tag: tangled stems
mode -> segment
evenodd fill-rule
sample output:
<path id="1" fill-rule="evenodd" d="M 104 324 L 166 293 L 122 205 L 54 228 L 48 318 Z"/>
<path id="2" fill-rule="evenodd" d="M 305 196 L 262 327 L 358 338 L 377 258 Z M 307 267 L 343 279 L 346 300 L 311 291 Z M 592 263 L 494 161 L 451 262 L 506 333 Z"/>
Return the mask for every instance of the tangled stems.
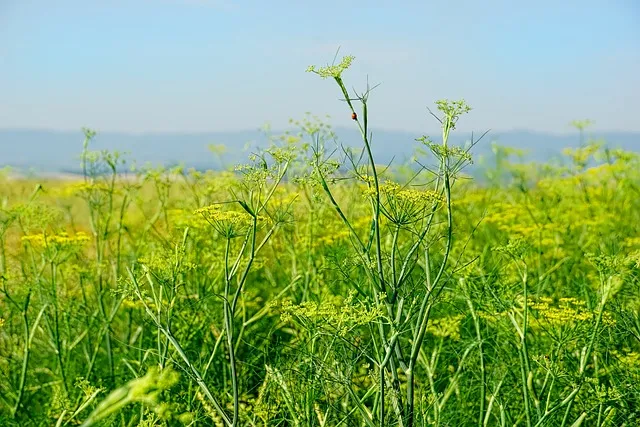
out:
<path id="1" fill-rule="evenodd" d="M 431 266 L 428 247 L 425 248 L 425 276 L 427 292 L 423 298 L 420 311 L 416 322 L 417 328 L 417 332 L 412 347 L 407 377 L 408 427 L 413 426 L 415 405 L 414 376 L 415 368 L 427 327 L 431 305 L 429 301 L 431 297 L 436 298 L 445 286 L 440 284 L 452 247 L 453 223 L 453 217 L 451 205 L 451 187 L 448 157 L 441 157 L 440 169 L 444 176 L 443 180 L 447 211 L 447 240 L 442 262 L 439 270 L 434 280 L 431 282 Z M 444 119 L 443 130 L 443 146 L 447 147 L 450 132 L 453 127 L 452 124 L 458 117 L 444 111 L 446 115 Z M 431 221 L 435 212 L 432 212 L 430 220 Z"/>
<path id="2" fill-rule="evenodd" d="M 380 375 L 378 398 L 378 414 L 380 426 L 384 426 L 387 418 L 385 411 L 385 396 L 386 372 L 388 366 L 392 377 L 394 411 L 399 421 L 409 427 L 414 426 L 415 397 L 414 376 L 416 365 L 428 325 L 433 299 L 437 297 L 444 288 L 443 276 L 452 249 L 453 221 L 451 198 L 451 168 L 449 157 L 451 152 L 448 148 L 449 137 L 459 117 L 471 109 L 462 101 L 437 101 L 438 108 L 444 115 L 442 119 L 434 115 L 442 124 L 442 149 L 431 148 L 440 161 L 434 194 L 443 192 L 447 215 L 446 241 L 442 260 L 435 277 L 431 278 L 431 263 L 428 244 L 425 248 L 425 294 L 422 299 L 418 316 L 411 320 L 411 312 L 404 313 L 404 297 L 398 298 L 399 292 L 408 276 L 415 253 L 423 244 L 432 224 L 438 205 L 438 200 L 434 201 L 431 211 L 426 217 L 426 226 L 416 237 L 405 257 L 399 272 L 396 263 L 400 225 L 399 221 L 392 234 L 390 267 L 391 271 L 391 283 L 385 280 L 381 236 L 381 186 L 371 147 L 368 126 L 368 98 L 372 89 L 368 87 L 364 93 L 351 99 L 341 75 L 351 64 L 353 57 L 347 56 L 339 64 L 321 68 L 309 67 L 308 71 L 313 72 L 323 78 L 333 78 L 340 90 L 360 130 L 373 180 L 369 181 L 372 209 L 372 232 L 375 243 L 376 272 L 365 270 L 372 281 L 375 303 L 382 303 L 386 308 L 389 321 L 389 328 L 392 338 L 388 339 L 384 324 L 378 321 L 378 330 L 383 352 L 378 356 Z M 339 216 L 348 228 L 358 244 L 365 265 L 369 266 L 368 246 L 361 241 L 332 194 L 317 161 L 316 167 L 323 188 Z M 408 322 L 415 322 L 408 361 L 403 354 L 397 332 Z M 400 397 L 400 381 L 396 371 L 399 366 L 407 376 L 406 403 Z M 362 113 L 358 117 L 352 101 L 359 101 L 362 105 Z M 367 411 L 361 411 L 362 415 L 369 419 Z M 380 302 L 380 294 L 385 295 Z"/>
<path id="3" fill-rule="evenodd" d="M 595 326 L 593 328 L 589 342 L 587 347 L 583 349 L 580 361 L 578 383 L 572 392 L 563 402 L 567 405 L 561 426 L 564 427 L 569 420 L 572 405 L 578 393 L 584 384 L 586 375 L 586 366 L 594 347 L 596 339 L 601 327 L 603 317 L 604 309 L 611 292 L 610 282 L 605 284 L 602 272 L 600 275 L 602 295 L 597 314 Z"/>
<path id="4" fill-rule="evenodd" d="M 370 89 L 365 92 L 363 96 L 359 96 L 355 99 L 362 103 L 362 124 L 358 117 L 348 92 L 341 77 L 342 72 L 349 67 L 354 58 L 347 55 L 338 66 L 329 66 L 316 71 L 314 67 L 310 67 L 307 71 L 316 73 L 324 78 L 332 77 L 341 91 L 358 125 L 364 144 L 373 178 L 374 189 L 372 205 L 373 216 L 372 221 L 375 243 L 378 290 L 385 294 L 385 304 L 390 315 L 393 315 L 393 308 L 389 301 L 384 276 L 382 261 L 382 249 L 380 233 L 380 185 L 368 135 L 368 121 L 367 102 Z M 395 378 L 396 374 L 391 358 L 385 357 L 380 365 L 379 416 L 382 427 L 385 417 L 385 405 L 384 401 L 385 391 L 385 372 L 387 363 L 392 363 L 392 372 Z M 353 233 L 352 228 L 331 194 L 325 180 L 323 178 L 323 187 L 331 199 L 334 206 L 341 217 L 347 224 Z M 391 349 L 386 341 L 385 333 L 383 325 L 379 324 L 380 337 L 384 347 L 390 355 Z M 394 383 L 398 384 L 396 377 Z"/>
<path id="5" fill-rule="evenodd" d="M 131 270 L 127 268 L 129 277 L 135 288 L 136 294 L 142 303 L 147 314 L 153 321 L 158 330 L 162 332 L 178 354 L 182 360 L 189 369 L 203 393 L 214 406 L 219 415 L 224 421 L 227 426 L 231 426 L 232 422 L 222 407 L 222 406 L 212 393 L 208 387 L 199 371 L 191 361 L 179 343 L 168 328 L 162 324 L 161 320 L 146 302 L 137 279 Z M 152 280 L 148 271 L 146 274 L 148 281 Z"/>
<path id="6" fill-rule="evenodd" d="M 167 324 L 161 322 L 163 291 L 163 285 L 157 292 L 153 286 L 153 281 L 148 270 L 146 276 L 151 286 L 152 294 L 157 311 L 155 314 L 147 302 L 135 276 L 129 271 L 130 280 L 134 287 L 134 291 L 158 329 L 158 333 L 164 335 L 169 343 L 180 356 L 191 372 L 202 392 L 225 425 L 232 427 L 240 426 L 240 393 L 238 379 L 236 352 L 242 336 L 236 336 L 234 325 L 237 305 L 257 255 L 273 235 L 279 224 L 276 220 L 260 240 L 258 240 L 259 222 L 266 219 L 262 216 L 276 189 L 280 184 L 286 174 L 290 161 L 284 153 L 271 153 L 276 161 L 273 171 L 267 172 L 262 168 L 245 168 L 246 180 L 242 189 L 242 195 L 231 202 L 240 206 L 242 211 L 222 211 L 219 205 L 213 205 L 198 209 L 194 212 L 211 225 L 216 232 L 225 238 L 222 272 L 224 278 L 223 283 L 222 308 L 223 328 L 202 374 L 190 359 L 170 329 L 171 312 L 170 307 L 166 309 Z M 211 392 L 204 379 L 215 356 L 218 344 L 224 335 L 229 358 L 228 365 L 231 376 L 232 414 L 228 415 L 221 402 Z M 242 242 L 232 263 L 232 240 L 242 236 Z M 189 226 L 184 233 L 181 247 L 183 252 L 188 236 Z M 163 353 L 159 338 L 158 340 L 158 353 Z M 175 285 L 168 291 L 175 295 Z M 266 185 L 269 179 L 273 180 L 271 185 Z M 243 260 L 247 264 L 240 269 Z"/>

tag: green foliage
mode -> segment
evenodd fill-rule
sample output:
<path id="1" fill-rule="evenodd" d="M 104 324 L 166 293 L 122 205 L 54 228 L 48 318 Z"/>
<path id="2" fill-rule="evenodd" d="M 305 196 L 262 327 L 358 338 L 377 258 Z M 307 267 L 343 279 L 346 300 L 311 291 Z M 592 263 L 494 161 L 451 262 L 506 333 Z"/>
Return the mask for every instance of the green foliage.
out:
<path id="1" fill-rule="evenodd" d="M 88 150 L 96 132 L 86 129 L 82 158 L 84 174 L 76 181 L 18 181 L 0 176 L 0 425 L 229 426 L 508 426 L 633 426 L 640 414 L 640 155 L 607 147 L 604 141 L 586 140 L 578 149 L 566 150 L 564 164 L 527 164 L 525 153 L 496 145 L 484 168 L 489 184 L 476 184 L 463 176 L 475 141 L 463 147 L 449 145 L 449 135 L 470 108 L 464 101 L 436 101 L 442 138 L 419 137 L 412 164 L 379 166 L 371 154 L 368 121 L 369 86 L 362 94 L 349 92 L 343 79 L 354 58 L 346 57 L 337 65 L 308 69 L 335 84 L 363 137 L 360 151 L 341 147 L 329 125 L 308 113 L 283 135 L 269 135 L 271 146 L 250 156 L 247 164 L 222 172 L 142 167 L 126 170 L 124 154 Z M 589 122 L 575 122 L 581 138 Z"/>

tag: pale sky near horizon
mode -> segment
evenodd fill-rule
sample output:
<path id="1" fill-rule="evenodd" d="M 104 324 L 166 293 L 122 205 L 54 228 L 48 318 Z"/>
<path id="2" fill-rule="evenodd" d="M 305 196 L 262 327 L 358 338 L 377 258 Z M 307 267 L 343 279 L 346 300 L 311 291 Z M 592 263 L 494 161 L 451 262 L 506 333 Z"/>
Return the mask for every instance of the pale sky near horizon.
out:
<path id="1" fill-rule="evenodd" d="M 285 127 L 289 118 L 301 118 L 307 110 L 321 117 L 329 113 L 332 126 L 350 126 L 350 115 L 334 82 L 304 72 L 309 64 L 327 65 L 340 45 L 340 55 L 351 54 L 357 58 L 344 77 L 348 86 L 363 90 L 368 74 L 371 84 L 382 83 L 370 96 L 371 126 L 386 129 L 420 131 L 437 127 L 425 108 L 441 98 L 465 98 L 474 110 L 460 121 L 460 130 L 500 130 L 523 129 L 556 132 L 571 132 L 570 120 L 588 118 L 596 121 L 593 129 L 640 131 L 640 0 L 544 0 L 523 2 L 510 0 L 356 1 L 110 0 L 77 1 L 0 0 L 0 128 L 20 128 L 77 130 L 84 125 L 102 131 L 149 132 L 181 132 L 253 130 L 269 122 L 273 128 Z"/>

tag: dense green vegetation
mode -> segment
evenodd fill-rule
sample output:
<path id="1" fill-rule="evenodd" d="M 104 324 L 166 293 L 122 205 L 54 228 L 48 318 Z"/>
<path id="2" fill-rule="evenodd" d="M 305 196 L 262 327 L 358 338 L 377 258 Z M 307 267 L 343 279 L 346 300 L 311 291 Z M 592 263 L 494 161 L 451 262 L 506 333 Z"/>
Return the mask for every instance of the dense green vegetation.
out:
<path id="1" fill-rule="evenodd" d="M 633 426 L 640 417 L 640 154 L 607 148 L 602 142 L 585 141 L 581 148 L 567 151 L 564 162 L 541 164 L 512 162 L 514 150 L 494 146 L 495 157 L 484 165 L 485 183 L 476 183 L 464 175 L 471 146 L 455 147 L 448 142 L 457 122 L 470 108 L 462 101 L 437 101 L 434 116 L 441 124 L 442 136 L 417 138 L 413 165 L 377 165 L 371 153 L 367 114 L 368 88 L 362 95 L 348 92 L 341 77 L 353 58 L 346 57 L 339 65 L 309 70 L 335 83 L 363 137 L 362 151 L 338 149 L 328 126 L 309 116 L 295 125 L 299 131 L 273 137 L 273 146 L 229 172 L 205 172 L 143 168 L 130 172 L 120 153 L 91 151 L 92 131 L 87 130 L 82 156 L 83 176 L 77 181 L 0 180 L 0 426 L 98 425 L 129 426 L 173 425 L 208 426 Z"/>

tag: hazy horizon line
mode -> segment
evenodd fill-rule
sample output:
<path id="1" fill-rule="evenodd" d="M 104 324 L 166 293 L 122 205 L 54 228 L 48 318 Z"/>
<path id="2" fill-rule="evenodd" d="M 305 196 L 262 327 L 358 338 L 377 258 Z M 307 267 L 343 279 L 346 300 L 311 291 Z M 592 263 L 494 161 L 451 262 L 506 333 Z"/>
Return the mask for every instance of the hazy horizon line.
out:
<path id="1" fill-rule="evenodd" d="M 90 126 L 75 128 L 21 127 L 6 127 L 0 126 L 0 131 L 27 132 L 69 133 L 74 132 L 82 133 L 82 128 L 86 128 L 96 131 L 98 135 L 103 134 L 116 134 L 132 136 L 179 135 L 202 135 L 216 133 L 255 133 L 264 132 L 264 128 L 250 128 L 219 130 L 143 130 L 139 131 L 133 130 L 115 130 L 111 129 L 105 130 L 97 129 Z M 544 134 L 562 136 L 566 136 L 579 133 L 578 129 L 569 129 L 565 131 L 539 130 L 528 128 L 505 128 L 501 129 L 488 128 L 480 130 L 456 129 L 454 132 L 458 134 L 465 133 L 469 133 L 480 134 L 488 131 L 488 135 L 495 133 L 525 133 Z M 389 127 L 379 128 L 369 125 L 369 129 L 374 132 L 389 132 L 422 134 L 426 132 L 432 132 L 439 131 L 439 129 L 416 130 L 410 129 L 388 128 Z M 597 133 L 628 133 L 632 134 L 636 133 L 640 134 L 640 129 L 636 130 L 616 129 L 592 129 L 586 128 L 584 134 Z M 294 126 L 287 128 L 270 128 L 268 133 L 276 133 L 290 131 Z M 359 130 L 356 128 L 352 128 L 345 126 L 332 126 L 331 130 Z"/>

